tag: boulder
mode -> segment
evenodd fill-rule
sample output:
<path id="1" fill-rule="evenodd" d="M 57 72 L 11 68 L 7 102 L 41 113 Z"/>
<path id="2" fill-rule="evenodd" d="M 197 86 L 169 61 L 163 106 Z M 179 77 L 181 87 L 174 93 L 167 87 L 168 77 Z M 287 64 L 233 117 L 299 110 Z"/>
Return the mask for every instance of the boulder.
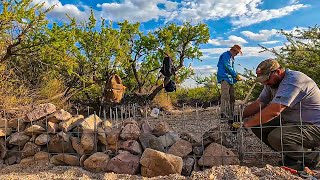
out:
<path id="1" fill-rule="evenodd" d="M 24 121 L 29 122 L 35 121 L 40 119 L 55 112 L 56 110 L 56 106 L 50 103 L 45 103 L 47 104 L 41 104 L 37 106 L 35 106 L 33 110 L 31 112 L 27 113 L 25 119 L 24 117 Z"/>
<path id="2" fill-rule="evenodd" d="M 80 125 L 81 122 L 84 121 L 84 116 L 82 115 L 78 115 L 74 117 L 73 117 L 66 121 L 62 121 L 59 125 L 64 132 L 68 132 L 69 131 L 75 127 L 79 125 Z"/>
<path id="3" fill-rule="evenodd" d="M 211 143 L 204 151 L 203 156 L 199 159 L 198 164 L 201 166 L 206 166 L 210 167 L 224 165 L 239 165 L 240 163 L 239 159 L 238 158 L 232 151 L 221 145 L 216 143 Z"/>
<path id="4" fill-rule="evenodd" d="M 158 135 L 156 136 L 161 136 L 165 134 L 170 131 L 170 127 L 167 122 L 163 121 L 161 121 L 157 123 L 154 126 L 153 130 L 153 134 Z"/>
<path id="5" fill-rule="evenodd" d="M 193 170 L 194 165 L 195 161 L 194 158 L 188 157 L 190 158 L 184 158 L 183 161 L 183 165 L 182 172 L 181 174 L 185 176 L 190 176 Z"/>
<path id="6" fill-rule="evenodd" d="M 108 155 L 101 152 L 97 152 L 95 153 L 89 157 L 83 162 L 84 168 L 85 169 L 94 172 L 98 173 L 99 172 L 105 172 L 107 170 L 107 166 L 108 162 L 110 159 Z"/>
<path id="7" fill-rule="evenodd" d="M 10 137 L 9 144 L 11 144 L 19 146 L 23 146 L 30 140 L 30 136 L 25 135 L 24 132 L 17 132 L 13 134 Z"/>
<path id="8" fill-rule="evenodd" d="M 114 173 L 121 174 L 128 174 L 133 175 L 138 173 L 140 164 L 139 163 L 140 157 L 135 155 L 133 155 L 128 152 L 124 151 L 125 152 L 122 152 L 110 160 L 107 165 L 107 171 L 116 172 Z"/>
<path id="9" fill-rule="evenodd" d="M 34 155 L 41 150 L 41 147 L 33 143 L 29 142 L 27 142 L 24 147 L 21 154 L 21 158 L 24 158 L 29 157 Z"/>
<path id="10" fill-rule="evenodd" d="M 135 140 L 130 140 L 122 142 L 121 146 L 120 144 L 120 149 L 123 150 L 130 152 L 132 154 L 137 155 L 141 155 L 142 153 L 142 148 L 140 144 Z"/>
<path id="11" fill-rule="evenodd" d="M 51 162 L 56 165 L 63 165 L 78 166 L 80 165 L 79 160 L 80 159 L 76 156 L 68 154 L 57 154 L 59 155 L 55 155 L 50 159 L 50 163 Z"/>
<path id="12" fill-rule="evenodd" d="M 149 148 L 163 152 L 164 152 L 164 148 L 162 142 L 155 136 L 151 134 L 141 134 L 139 138 L 139 140 L 143 148 L 144 149 Z"/>
<path id="13" fill-rule="evenodd" d="M 35 125 L 36 124 L 32 125 L 24 130 L 24 133 L 27 135 L 31 135 L 29 136 L 34 135 L 38 135 L 44 133 L 46 131 L 45 128 L 41 127 L 43 126 Z"/>
<path id="14" fill-rule="evenodd" d="M 167 152 L 170 154 L 172 154 L 180 157 L 184 157 L 188 155 L 188 154 L 192 152 L 192 144 L 189 142 L 184 140 L 180 140 L 178 141 L 170 147 L 169 151 Z"/>
<path id="15" fill-rule="evenodd" d="M 73 153 L 75 152 L 71 144 L 71 142 L 68 135 L 62 132 L 59 133 L 52 137 L 48 145 L 48 152 L 51 153 Z"/>
<path id="16" fill-rule="evenodd" d="M 146 177 L 165 176 L 171 174 L 181 174 L 182 171 L 183 161 L 181 157 L 176 156 L 158 151 L 148 148 L 143 152 L 141 159 L 140 158 L 141 170 L 141 175 Z"/>
<path id="17" fill-rule="evenodd" d="M 49 135 L 45 134 L 40 134 L 35 140 L 35 144 L 40 145 L 38 146 L 45 145 L 51 140 L 49 139 L 51 139 Z"/>
<path id="18" fill-rule="evenodd" d="M 121 135 L 120 133 L 120 137 L 124 140 L 137 140 L 139 137 L 141 133 L 139 128 L 137 124 L 127 124 L 122 130 Z"/>
<path id="19" fill-rule="evenodd" d="M 162 142 L 162 143 L 164 147 L 168 147 L 172 145 L 177 141 L 181 139 L 180 138 L 178 134 L 174 132 L 171 131 L 157 138 Z"/>
<path id="20" fill-rule="evenodd" d="M 97 115 L 93 114 L 91 115 L 90 116 L 86 118 L 80 123 L 83 129 L 86 130 L 96 131 L 96 130 L 98 127 L 100 123 L 101 125 L 102 121 Z"/>

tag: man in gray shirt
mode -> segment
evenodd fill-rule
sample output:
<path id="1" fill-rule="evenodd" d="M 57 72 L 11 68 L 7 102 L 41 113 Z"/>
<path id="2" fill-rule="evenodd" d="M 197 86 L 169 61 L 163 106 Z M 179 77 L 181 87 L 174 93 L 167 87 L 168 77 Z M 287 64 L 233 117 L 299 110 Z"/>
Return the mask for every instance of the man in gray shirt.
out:
<path id="1" fill-rule="evenodd" d="M 315 152 L 314 148 L 320 145 L 320 91 L 316 83 L 309 77 L 301 72 L 291 70 L 282 68 L 276 60 L 268 59 L 261 62 L 256 69 L 257 78 L 256 80 L 264 85 L 264 89 L 262 91 L 259 98 L 245 108 L 243 114 L 243 118 L 251 117 L 242 124 L 247 128 L 252 127 L 252 131 L 266 144 L 273 149 L 277 151 L 282 151 L 285 155 L 285 160 L 282 165 L 294 167 L 301 170 L 304 165 L 313 168 L 317 166 L 320 158 L 319 152 Z M 305 164 L 299 165 L 300 162 L 305 162 Z"/>

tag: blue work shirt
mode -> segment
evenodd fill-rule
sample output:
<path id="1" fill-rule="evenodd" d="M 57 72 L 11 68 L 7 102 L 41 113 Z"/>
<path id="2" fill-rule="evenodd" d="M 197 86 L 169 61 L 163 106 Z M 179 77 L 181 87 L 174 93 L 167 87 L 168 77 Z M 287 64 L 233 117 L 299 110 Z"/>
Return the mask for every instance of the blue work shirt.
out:
<path id="1" fill-rule="evenodd" d="M 219 61 L 217 65 L 218 69 L 217 75 L 217 79 L 220 84 L 222 80 L 228 81 L 227 82 L 230 84 L 234 84 L 238 81 L 236 79 L 237 73 L 234 69 L 234 59 L 233 59 L 230 51 L 227 51 L 220 55 Z"/>

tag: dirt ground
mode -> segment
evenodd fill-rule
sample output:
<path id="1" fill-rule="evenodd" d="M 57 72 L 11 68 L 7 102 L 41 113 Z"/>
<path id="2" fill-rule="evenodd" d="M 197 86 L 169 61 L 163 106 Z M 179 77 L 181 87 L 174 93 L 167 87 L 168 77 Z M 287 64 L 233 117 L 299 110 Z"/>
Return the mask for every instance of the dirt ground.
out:
<path id="1" fill-rule="evenodd" d="M 276 166 L 278 161 L 281 160 L 281 155 L 277 154 L 260 142 L 260 140 L 254 136 L 253 132 L 245 131 L 243 133 L 242 139 L 235 135 L 230 132 L 226 132 L 229 140 L 233 147 L 233 151 L 238 154 L 240 144 L 242 148 L 243 159 L 240 166 L 220 166 L 207 169 L 203 171 L 193 172 L 190 177 L 186 177 L 179 175 L 173 175 L 162 177 L 149 178 L 152 179 L 242 179 L 246 178 L 251 179 L 300 179 L 299 177 L 292 175 L 288 172 Z M 45 161 L 41 161 L 30 164 L 19 164 L 8 166 L 0 165 L 0 179 L 33 179 L 31 180 L 38 179 L 149 179 L 140 176 L 120 175 L 112 173 L 92 173 L 85 170 L 80 167 L 58 166 L 55 166 Z M 183 132 L 191 132 L 200 135 L 214 126 L 219 126 L 221 131 L 228 131 L 226 123 L 218 119 L 218 109 L 214 107 L 210 107 L 205 109 L 184 108 L 184 110 L 172 110 L 165 113 L 161 113 L 158 118 L 147 118 L 151 125 L 160 120 L 166 120 L 171 126 L 173 131 L 180 133 Z"/>

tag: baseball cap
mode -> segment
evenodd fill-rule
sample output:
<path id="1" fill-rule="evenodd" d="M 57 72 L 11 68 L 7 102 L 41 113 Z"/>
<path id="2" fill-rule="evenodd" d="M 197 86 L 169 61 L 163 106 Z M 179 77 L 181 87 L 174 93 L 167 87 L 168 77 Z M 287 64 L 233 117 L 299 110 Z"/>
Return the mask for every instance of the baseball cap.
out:
<path id="1" fill-rule="evenodd" d="M 268 59 L 263 61 L 257 66 L 256 71 L 257 76 L 256 81 L 262 83 L 268 80 L 271 72 L 276 70 L 280 68 L 281 67 L 277 60 L 272 59 Z"/>

